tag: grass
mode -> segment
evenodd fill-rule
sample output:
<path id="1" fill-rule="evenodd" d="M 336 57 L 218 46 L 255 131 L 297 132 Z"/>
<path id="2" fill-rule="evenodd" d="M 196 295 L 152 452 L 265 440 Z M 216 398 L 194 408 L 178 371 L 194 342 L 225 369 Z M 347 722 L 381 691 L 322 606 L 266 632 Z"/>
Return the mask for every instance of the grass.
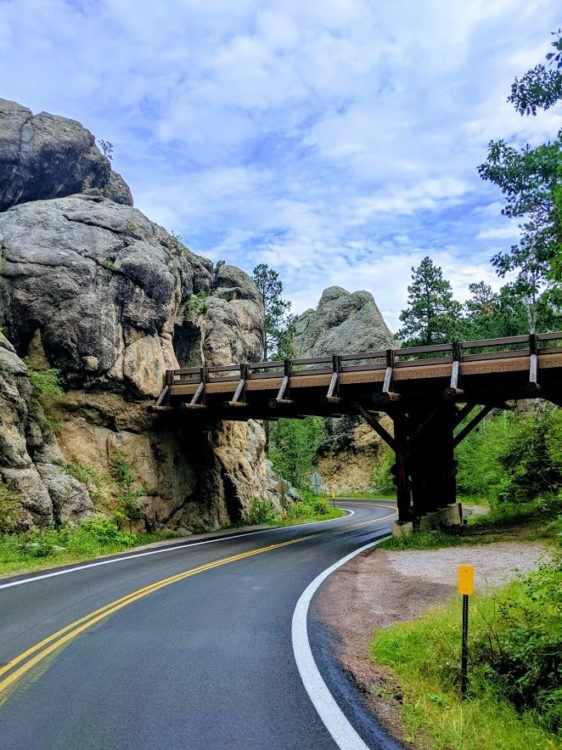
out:
<path id="1" fill-rule="evenodd" d="M 405 740 L 424 750 L 541 750 L 560 748 L 559 738 L 544 725 L 543 717 L 532 710 L 520 711 L 502 694 L 497 676 L 488 664 L 471 659 L 469 697 L 462 703 L 459 698 L 459 682 L 461 614 L 460 596 L 457 601 L 433 610 L 413 622 L 399 624 L 376 632 L 371 644 L 371 656 L 377 664 L 385 666 L 398 687 L 392 692 L 399 695 L 401 705 L 401 721 Z M 471 597 L 469 648 L 478 640 L 487 639 L 490 625 L 501 629 L 500 612 L 494 596 Z M 504 599 L 517 602 L 523 595 L 522 583 L 515 583 L 504 589 Z"/>
<path id="2" fill-rule="evenodd" d="M 78 527 L 64 527 L 60 529 L 48 528 L 41 532 L 37 530 L 21 533 L 0 535 L 0 576 L 30 571 L 89 560 L 100 556 L 117 553 L 133 547 L 174 537 L 173 532 L 144 534 L 133 534 L 121 531 L 115 523 L 106 519 L 96 518 Z"/>
<path id="3" fill-rule="evenodd" d="M 276 519 L 270 523 L 275 526 L 287 526 L 298 523 L 315 522 L 335 519 L 347 515 L 345 511 L 336 507 L 329 506 L 325 512 L 315 512 L 308 508 L 298 509 L 285 518 Z"/>
<path id="4" fill-rule="evenodd" d="M 430 531 L 418 531 L 408 536 L 388 539 L 381 544 L 380 548 L 393 550 L 430 549 L 463 545 L 485 544 L 504 541 L 542 541 L 552 543 L 560 543 L 562 539 L 562 524 L 556 507 L 547 507 L 541 500 L 528 503 L 514 504 L 491 509 L 487 514 L 470 519 L 466 526 Z"/>
<path id="5" fill-rule="evenodd" d="M 177 534 L 171 531 L 155 533 L 132 533 L 123 529 L 116 521 L 97 516 L 76 527 L 49 528 L 17 533 L 0 533 L 0 576 L 35 571 L 51 567 L 87 561 L 101 556 L 114 554 L 139 546 L 163 540 L 177 538 Z M 334 519 L 345 515 L 345 511 L 331 506 L 325 499 L 315 497 L 313 501 L 309 499 L 291 506 L 290 510 L 279 517 L 271 513 L 272 504 L 267 501 L 254 501 L 255 518 L 248 518 L 247 522 L 254 524 L 269 524 L 273 526 L 286 526 L 297 523 L 320 521 Z M 68 466 L 67 472 L 92 485 L 98 481 L 98 475 L 78 464 Z"/>
<path id="6" fill-rule="evenodd" d="M 354 492 L 340 493 L 336 495 L 336 499 L 354 499 L 377 500 L 382 500 L 386 501 L 395 502 L 396 500 L 395 495 L 374 492 L 373 490 L 368 492 Z"/>
<path id="7" fill-rule="evenodd" d="M 301 490 L 301 499 L 292 503 L 288 509 L 278 512 L 270 500 L 254 499 L 251 504 L 244 519 L 246 523 L 255 524 L 267 524 L 273 526 L 287 526 L 297 523 L 311 522 L 335 519 L 346 515 L 345 511 L 332 505 L 326 498 L 318 496 L 307 490 Z"/>

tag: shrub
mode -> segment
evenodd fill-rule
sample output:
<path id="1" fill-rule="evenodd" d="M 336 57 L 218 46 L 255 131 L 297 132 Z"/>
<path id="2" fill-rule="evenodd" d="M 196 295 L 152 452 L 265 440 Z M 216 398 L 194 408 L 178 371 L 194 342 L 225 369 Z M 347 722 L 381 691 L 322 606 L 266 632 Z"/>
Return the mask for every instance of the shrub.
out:
<path id="1" fill-rule="evenodd" d="M 103 483 L 99 472 L 78 462 L 68 464 L 65 468 L 65 473 L 75 478 L 87 487 L 94 501 L 101 499 L 103 496 Z"/>
<path id="2" fill-rule="evenodd" d="M 59 372 L 56 368 L 44 369 L 40 369 L 28 368 L 27 373 L 35 395 L 40 396 L 46 396 L 50 398 L 57 398 L 63 396 L 64 392 L 59 381 Z"/>
<path id="3" fill-rule="evenodd" d="M 271 501 L 263 499 L 254 499 L 251 503 L 246 515 L 246 519 L 249 524 L 256 525 L 266 524 L 272 522 L 276 518 L 275 507 Z"/>
<path id="4" fill-rule="evenodd" d="M 548 729 L 555 732 L 562 729 L 562 553 L 558 553 L 552 560 L 544 564 L 536 571 L 523 578 L 517 594 L 499 594 L 496 598 L 496 616 L 490 619 L 479 632 L 472 646 L 473 659 L 485 669 L 488 677 L 519 710 L 536 710 L 541 719 Z"/>
<path id="5" fill-rule="evenodd" d="M 202 291 L 192 294 L 189 300 L 188 305 L 189 310 L 196 315 L 205 315 L 208 311 L 208 293 L 203 290 Z"/>
<path id="6" fill-rule="evenodd" d="M 87 521 L 82 525 L 82 529 L 94 537 L 96 541 L 103 545 L 118 545 L 133 546 L 136 542 L 136 537 L 132 534 L 121 530 L 115 522 L 101 517 L 97 517 Z"/>
<path id="7" fill-rule="evenodd" d="M 321 498 L 317 497 L 311 504 L 314 513 L 320 515 L 324 515 L 328 514 L 329 510 L 329 506 L 328 502 L 325 498 Z"/>

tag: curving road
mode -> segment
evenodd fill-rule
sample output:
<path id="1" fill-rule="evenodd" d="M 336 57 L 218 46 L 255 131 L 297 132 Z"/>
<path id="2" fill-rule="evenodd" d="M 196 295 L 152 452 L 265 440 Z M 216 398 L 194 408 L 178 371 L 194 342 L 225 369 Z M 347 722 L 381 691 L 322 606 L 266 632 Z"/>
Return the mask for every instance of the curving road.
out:
<path id="1" fill-rule="evenodd" d="M 377 747 L 377 741 L 354 715 L 353 705 L 341 706 L 351 723 L 340 736 L 331 724 L 348 722 L 330 702 L 331 696 L 307 666 L 306 603 L 301 596 L 317 576 L 345 556 L 387 534 L 394 510 L 390 504 L 348 500 L 341 504 L 354 514 L 334 521 L 232 535 L 213 540 L 183 544 L 145 554 L 129 554 L 105 564 L 77 566 L 61 574 L 0 581 L 0 750 L 175 750 L 331 749 L 345 746 L 354 724 L 358 733 L 348 748 Z M 325 653 L 314 662 L 333 693 L 334 669 Z M 316 709 L 325 698 L 329 717 L 322 720 Z M 298 629 L 297 601 L 305 633 Z"/>

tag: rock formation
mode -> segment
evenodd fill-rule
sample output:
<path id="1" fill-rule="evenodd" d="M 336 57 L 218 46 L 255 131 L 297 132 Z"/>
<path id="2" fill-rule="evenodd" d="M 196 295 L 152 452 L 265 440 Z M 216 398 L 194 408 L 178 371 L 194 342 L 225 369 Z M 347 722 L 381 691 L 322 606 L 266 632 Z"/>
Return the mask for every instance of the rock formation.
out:
<path id="1" fill-rule="evenodd" d="M 296 319 L 293 343 L 296 355 L 303 357 L 386 349 L 397 345 L 380 312 L 372 295 L 366 291 L 348 292 L 340 287 L 330 287 L 323 292 L 317 308 L 308 310 Z M 372 429 L 358 417 L 347 416 L 340 418 L 329 418 L 325 420 L 324 438 L 317 451 L 316 462 L 328 492 L 363 492 L 371 489 L 375 467 L 385 458 L 385 452 L 381 440 Z"/>
<path id="2" fill-rule="evenodd" d="M 169 425 L 148 414 L 146 406 L 160 393 L 166 368 L 259 359 L 263 337 L 263 310 L 258 291 L 248 275 L 225 263 L 216 269 L 133 207 L 129 188 L 96 147 L 94 137 L 77 122 L 43 113 L 36 116 L 17 104 L 0 100 L 0 322 L 4 334 L 0 340 L 0 474 L 4 485 L 21 506 L 20 527 L 80 520 L 95 511 L 111 511 L 118 502 L 135 500 L 135 523 L 148 528 L 210 529 L 239 520 L 254 497 L 266 497 L 278 504 L 286 500 L 289 488 L 275 476 L 265 458 L 263 429 L 256 423 L 213 424 L 202 430 L 191 423 Z"/>

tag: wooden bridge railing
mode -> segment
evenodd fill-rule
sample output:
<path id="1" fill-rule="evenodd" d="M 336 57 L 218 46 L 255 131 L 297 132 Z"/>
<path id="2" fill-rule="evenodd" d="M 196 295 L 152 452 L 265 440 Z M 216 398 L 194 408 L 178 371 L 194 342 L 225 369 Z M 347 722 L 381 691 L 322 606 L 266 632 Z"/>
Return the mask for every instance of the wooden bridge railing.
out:
<path id="1" fill-rule="evenodd" d="M 397 369 L 423 365 L 451 364 L 456 361 L 463 362 L 489 360 L 533 355 L 562 353 L 562 332 L 522 335 L 492 339 L 486 339 L 393 349 L 360 352 L 329 356 L 320 356 L 251 363 L 220 365 L 215 366 L 182 368 L 169 371 L 168 385 L 191 384 L 205 382 L 229 382 L 239 380 L 242 369 L 246 380 L 255 380 L 282 376 L 288 373 L 304 377 L 332 373 L 336 371 L 340 373 L 375 370 L 384 370 L 389 366 Z M 552 345 L 559 342 L 559 346 Z"/>

